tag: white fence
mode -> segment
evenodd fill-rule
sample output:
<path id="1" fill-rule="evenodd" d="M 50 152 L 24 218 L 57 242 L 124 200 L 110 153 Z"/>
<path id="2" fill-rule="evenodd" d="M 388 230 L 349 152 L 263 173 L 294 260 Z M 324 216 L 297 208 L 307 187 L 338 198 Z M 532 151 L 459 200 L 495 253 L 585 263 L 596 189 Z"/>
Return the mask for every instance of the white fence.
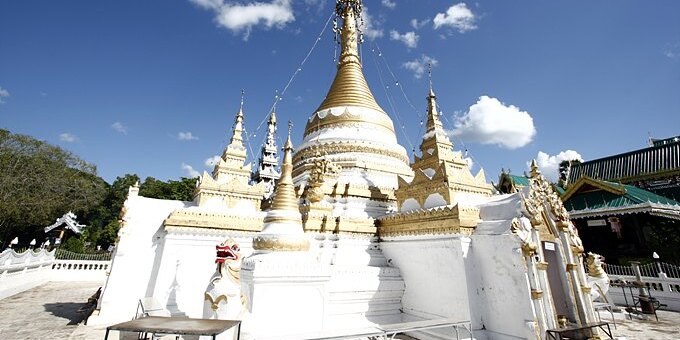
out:
<path id="1" fill-rule="evenodd" d="M 37 251 L 27 250 L 18 254 L 14 250 L 8 249 L 0 253 L 0 299 L 19 293 L 50 281 L 99 281 L 104 282 L 110 266 L 111 260 L 86 260 L 80 259 L 66 260 L 55 258 L 55 252 L 42 250 Z M 93 254 L 79 254 L 83 257 L 89 257 Z M 72 253 L 67 255 L 73 258 L 78 258 Z"/>
<path id="2" fill-rule="evenodd" d="M 641 265 L 640 268 L 642 282 L 649 290 L 650 295 L 658 299 L 663 304 L 667 305 L 664 309 L 676 311 L 680 311 L 680 267 L 671 264 L 663 263 L 652 263 L 645 265 Z M 637 280 L 636 279 L 632 266 L 605 265 L 604 268 L 609 276 L 612 283 L 618 280 L 631 283 Z M 611 287 L 609 293 L 616 304 L 625 305 L 624 292 L 621 287 Z M 630 289 L 624 288 L 628 299 L 628 303 L 631 304 Z M 638 295 L 637 290 L 633 288 L 633 294 Z"/>

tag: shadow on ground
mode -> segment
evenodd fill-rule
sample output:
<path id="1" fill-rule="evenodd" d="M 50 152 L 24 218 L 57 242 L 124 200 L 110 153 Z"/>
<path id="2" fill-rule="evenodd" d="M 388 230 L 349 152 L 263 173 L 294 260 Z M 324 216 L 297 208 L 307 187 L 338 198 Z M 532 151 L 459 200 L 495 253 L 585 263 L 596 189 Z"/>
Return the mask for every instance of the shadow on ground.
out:
<path id="1" fill-rule="evenodd" d="M 67 325 L 77 325 L 85 319 L 85 315 L 77 311 L 86 305 L 86 303 L 70 303 L 48 303 L 44 304 L 45 311 L 50 313 L 55 316 L 61 318 L 68 320 Z"/>

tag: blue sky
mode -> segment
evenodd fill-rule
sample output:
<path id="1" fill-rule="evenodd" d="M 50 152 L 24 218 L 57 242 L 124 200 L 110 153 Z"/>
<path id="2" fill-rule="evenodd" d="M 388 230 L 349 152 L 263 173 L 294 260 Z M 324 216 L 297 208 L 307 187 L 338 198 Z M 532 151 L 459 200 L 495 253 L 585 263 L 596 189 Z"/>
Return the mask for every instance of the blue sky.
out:
<path id="1" fill-rule="evenodd" d="M 242 88 L 246 90 L 245 113 L 252 149 L 257 154 L 265 129 L 259 124 L 266 118 L 277 90 L 281 92 L 315 41 L 333 10 L 333 1 L 309 0 L 270 0 L 250 1 L 200 0 L 36 1 L 0 1 L 0 127 L 59 145 L 97 165 L 99 174 L 109 182 L 126 172 L 168 180 L 188 175 L 189 168 L 203 172 L 206 159 L 221 153 L 228 139 Z M 392 116 L 400 143 L 409 149 L 420 140 L 420 117 L 426 108 L 427 73 L 418 74 L 427 60 L 433 63 L 433 81 L 446 128 L 452 131 L 456 149 L 467 150 L 476 171 L 481 165 L 493 181 L 502 167 L 521 174 L 529 160 L 536 157 L 551 175 L 562 151 L 588 160 L 643 147 L 649 135 L 659 138 L 680 135 L 680 1 L 577 1 L 565 2 L 491 1 L 469 2 L 422 0 L 402 1 L 376 0 L 364 2 L 368 15 L 363 52 L 364 72 L 378 102 Z M 293 143 L 301 141 L 305 122 L 325 96 L 335 71 L 333 38 L 330 24 L 278 105 L 279 122 L 294 121 Z"/>

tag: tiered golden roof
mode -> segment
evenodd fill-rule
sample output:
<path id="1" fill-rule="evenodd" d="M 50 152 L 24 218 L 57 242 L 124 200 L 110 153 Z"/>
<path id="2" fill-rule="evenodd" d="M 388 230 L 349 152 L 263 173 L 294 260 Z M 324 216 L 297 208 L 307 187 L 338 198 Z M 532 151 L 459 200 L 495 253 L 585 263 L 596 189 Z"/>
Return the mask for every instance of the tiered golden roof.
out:
<path id="1" fill-rule="evenodd" d="M 414 162 L 411 166 L 416 174 L 410 183 L 400 177 L 399 182 L 399 188 L 395 192 L 400 210 L 407 199 L 415 199 L 422 208 L 431 208 L 426 204 L 429 197 L 433 194 L 439 194 L 449 204 L 454 204 L 459 193 L 471 194 L 481 196 L 490 196 L 492 187 L 486 181 L 483 170 L 479 171 L 477 175 L 473 176 L 467 163 L 463 158 L 462 153 L 453 150 L 453 145 L 442 125 L 437 108 L 436 97 L 431 86 L 427 97 L 428 105 L 426 131 L 420 146 L 421 156 L 415 156 Z"/>
<path id="2" fill-rule="evenodd" d="M 357 18 L 361 12 L 361 1 L 353 0 L 346 0 L 337 2 L 337 14 L 343 18 L 343 24 L 340 35 L 341 41 L 341 52 L 338 64 L 338 70 L 331 86 L 324 100 L 315 112 L 332 108 L 347 107 L 362 107 L 374 110 L 385 115 L 384 119 L 379 118 L 375 121 L 362 122 L 368 124 L 374 124 L 381 128 L 385 128 L 394 133 L 392 122 L 384 111 L 377 103 L 363 75 L 361 62 L 358 50 L 359 37 L 357 25 Z M 344 122 L 358 122 L 349 112 L 341 114 L 337 119 L 321 119 L 315 116 L 307 125 L 305 136 L 317 129 L 329 125 L 340 124 Z"/>

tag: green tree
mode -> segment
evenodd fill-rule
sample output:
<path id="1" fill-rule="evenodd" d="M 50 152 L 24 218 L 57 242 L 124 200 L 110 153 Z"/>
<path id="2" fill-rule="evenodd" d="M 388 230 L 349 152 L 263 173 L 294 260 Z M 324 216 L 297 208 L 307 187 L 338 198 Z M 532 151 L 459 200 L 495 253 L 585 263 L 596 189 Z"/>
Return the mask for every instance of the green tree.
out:
<path id="1" fill-rule="evenodd" d="M 178 181 L 172 180 L 165 182 L 156 179 L 152 177 L 147 177 L 141 185 L 139 195 L 147 197 L 161 199 L 189 201 L 193 200 L 193 195 L 195 188 L 196 179 L 192 178 L 182 178 Z"/>
<path id="2" fill-rule="evenodd" d="M 25 135 L 11 133 L 7 130 L 0 129 L 0 236 L 4 248 L 9 240 L 16 236 L 22 236 L 26 239 L 43 237 L 42 229 L 69 210 L 77 214 L 86 212 L 102 204 L 107 192 L 107 183 L 96 175 L 96 167 L 79 158 L 70 152 L 61 148 Z"/>
<path id="3" fill-rule="evenodd" d="M 563 160 L 559 165 L 559 176 L 558 185 L 563 188 L 566 188 L 566 186 L 571 183 L 567 183 L 567 181 L 571 170 L 571 166 L 582 163 L 581 162 L 580 160 L 573 159 L 575 160 Z"/>
<path id="4" fill-rule="evenodd" d="M 82 238 L 89 241 L 95 247 L 99 245 L 105 248 L 109 245 L 115 243 L 119 226 L 119 215 L 127 195 L 129 187 L 133 185 L 139 181 L 139 177 L 134 174 L 127 174 L 122 177 L 117 177 L 109 187 L 106 196 L 101 205 L 91 210 L 83 217 L 83 221 L 86 221 L 88 226 L 83 233 Z"/>

